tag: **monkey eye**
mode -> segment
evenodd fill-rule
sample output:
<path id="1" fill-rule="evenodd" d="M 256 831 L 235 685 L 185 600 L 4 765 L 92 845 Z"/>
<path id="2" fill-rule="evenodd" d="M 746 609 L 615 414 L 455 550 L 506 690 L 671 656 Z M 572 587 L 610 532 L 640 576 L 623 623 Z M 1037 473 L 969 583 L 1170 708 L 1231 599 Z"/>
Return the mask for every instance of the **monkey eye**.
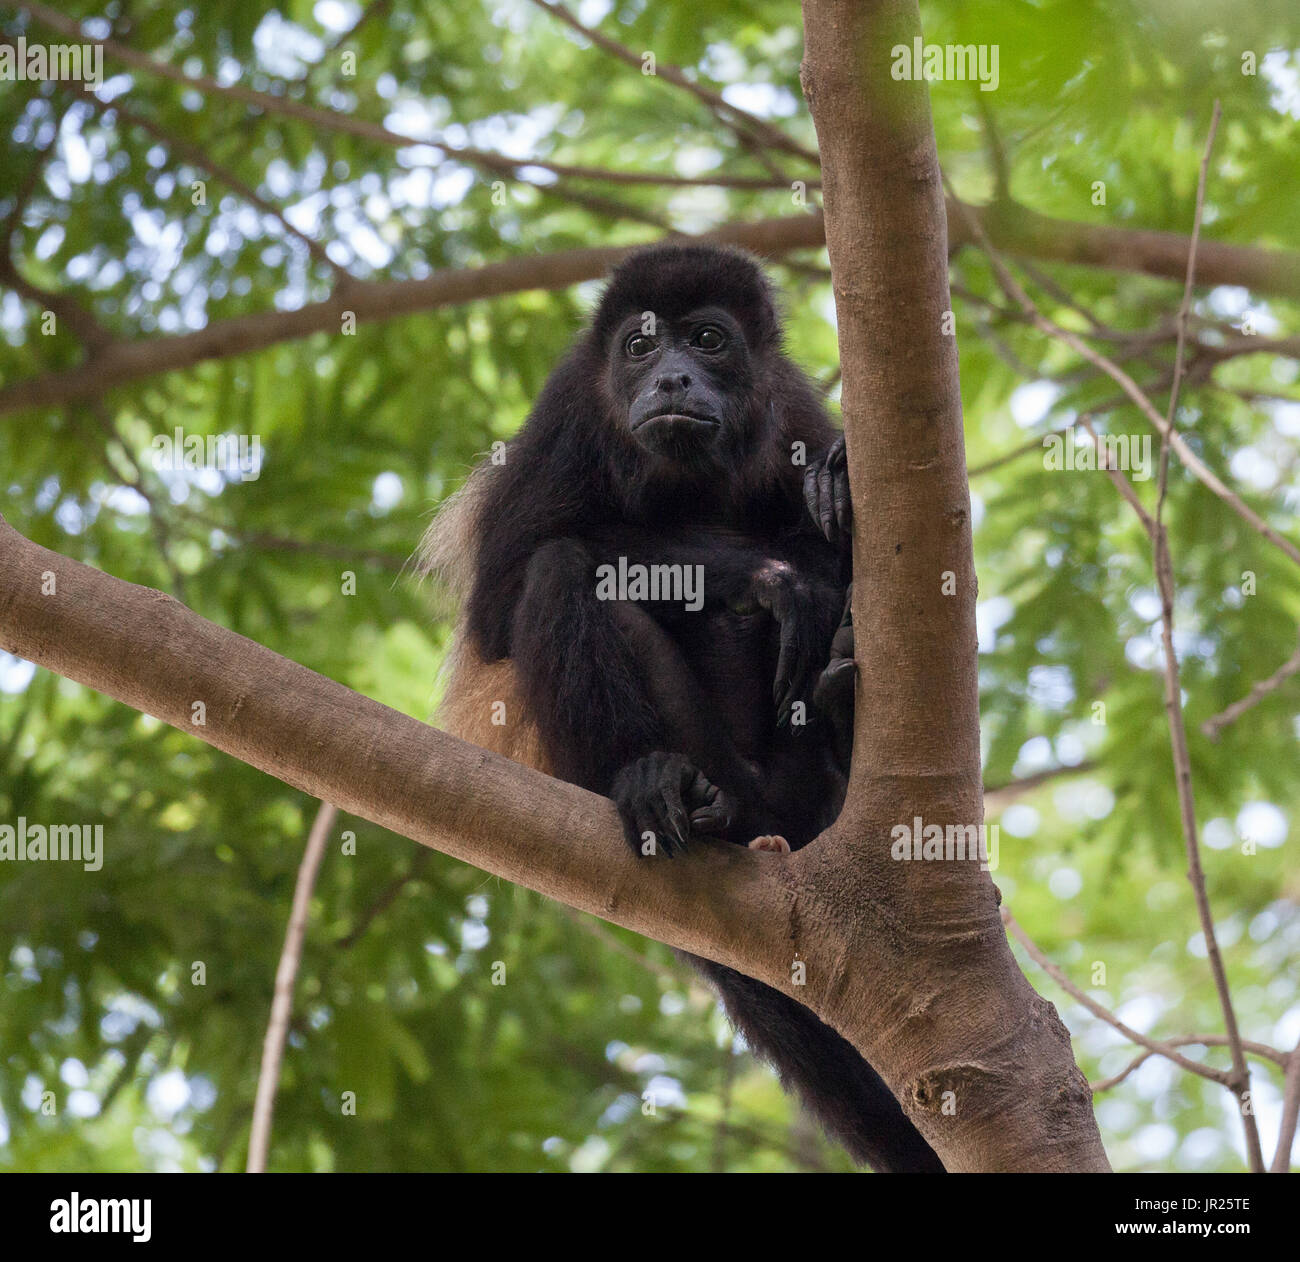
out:
<path id="1" fill-rule="evenodd" d="M 634 358 L 646 357 L 656 349 L 656 343 L 650 337 L 639 334 L 635 334 L 628 338 L 625 344 L 625 349 L 628 355 Z"/>
<path id="2" fill-rule="evenodd" d="M 707 351 L 714 351 L 721 350 L 726 342 L 726 337 L 722 330 L 715 326 L 705 326 L 698 331 L 692 340 L 694 345 L 700 349 Z"/>

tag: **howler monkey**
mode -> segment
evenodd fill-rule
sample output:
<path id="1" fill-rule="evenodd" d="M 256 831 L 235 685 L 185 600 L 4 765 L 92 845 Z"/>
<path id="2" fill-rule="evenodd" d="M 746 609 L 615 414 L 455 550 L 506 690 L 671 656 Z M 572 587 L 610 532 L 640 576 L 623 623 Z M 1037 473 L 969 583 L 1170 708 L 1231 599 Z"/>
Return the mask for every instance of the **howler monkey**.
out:
<path id="1" fill-rule="evenodd" d="M 441 721 L 459 735 L 614 799 L 633 850 L 652 863 L 713 839 L 781 850 L 803 846 L 833 821 L 843 803 L 854 673 L 847 610 L 849 500 L 843 447 L 815 388 L 783 352 L 774 295 L 755 260 L 739 251 L 697 244 L 666 244 L 637 252 L 615 269 L 589 327 L 550 376 L 522 430 L 504 449 L 504 460 L 482 464 L 436 521 L 425 544 L 426 561 L 459 588 L 464 604 Z M 941 1171 L 939 1161 L 876 1073 L 847 1041 L 801 1005 L 763 984 L 709 961 L 687 957 L 717 990 L 734 1024 L 856 1160 L 886 1171 Z"/>

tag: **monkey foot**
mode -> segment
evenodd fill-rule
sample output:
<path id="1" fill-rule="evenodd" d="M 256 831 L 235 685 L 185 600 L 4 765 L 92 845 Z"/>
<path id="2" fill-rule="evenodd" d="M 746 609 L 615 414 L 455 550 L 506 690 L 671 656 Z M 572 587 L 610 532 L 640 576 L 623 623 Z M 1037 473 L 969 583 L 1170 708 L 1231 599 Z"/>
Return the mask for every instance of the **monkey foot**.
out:
<path id="1" fill-rule="evenodd" d="M 791 852 L 791 847 L 787 840 L 779 835 L 764 835 L 755 838 L 748 843 L 748 849 L 786 854 Z"/>

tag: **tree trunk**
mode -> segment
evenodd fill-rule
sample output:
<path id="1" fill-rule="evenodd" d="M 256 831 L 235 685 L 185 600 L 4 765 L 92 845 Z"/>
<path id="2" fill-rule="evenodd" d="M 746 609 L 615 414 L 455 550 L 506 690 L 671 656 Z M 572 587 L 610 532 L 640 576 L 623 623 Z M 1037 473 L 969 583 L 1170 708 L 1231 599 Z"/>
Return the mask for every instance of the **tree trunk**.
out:
<path id="1" fill-rule="evenodd" d="M 843 405 L 854 506 L 854 612 L 858 683 L 853 769 L 846 808 L 826 837 L 794 858 L 835 916 L 805 931 L 805 936 L 833 935 L 839 946 L 831 973 L 809 975 L 811 1005 L 865 1054 L 950 1170 L 1107 1170 L 1086 1081 L 1073 1062 L 1067 1033 L 1051 1004 L 1036 995 L 1015 964 L 999 920 L 997 892 L 982 864 L 966 859 L 900 861 L 890 856 L 898 827 L 980 825 L 982 818 L 974 568 L 955 337 L 951 333 L 944 200 L 925 83 L 891 78 L 891 48 L 921 34 L 916 0 L 803 0 L 806 52 L 801 76 L 821 149 L 827 239 L 838 315 Z"/>

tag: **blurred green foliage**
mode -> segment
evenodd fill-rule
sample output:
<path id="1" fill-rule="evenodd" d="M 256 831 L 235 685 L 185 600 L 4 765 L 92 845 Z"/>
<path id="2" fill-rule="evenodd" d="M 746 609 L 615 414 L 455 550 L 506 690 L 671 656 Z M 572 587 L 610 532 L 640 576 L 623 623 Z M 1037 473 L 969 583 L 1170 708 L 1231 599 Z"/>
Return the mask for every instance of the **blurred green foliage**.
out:
<path id="1" fill-rule="evenodd" d="M 594 288 L 522 293 L 314 337 L 120 388 L 91 403 L 0 416 L 0 509 L 29 538 L 116 575 L 173 592 L 202 614 L 407 713 L 428 718 L 447 630 L 405 565 L 431 510 L 494 438 L 509 435 L 580 322 Z M 356 819 L 341 819 L 316 891 L 275 1118 L 271 1167 L 313 1170 L 763 1170 L 848 1168 L 732 1039 L 709 999 L 660 946 L 596 924 Z M 104 824 L 104 869 L 10 863 L 0 866 L 0 1169 L 240 1168 L 276 963 L 313 802 L 282 784 L 80 687 L 0 656 L 0 818 Z M 1066 349 L 1006 315 L 985 259 L 966 249 L 952 260 L 981 592 L 981 670 L 988 784 L 1086 762 L 1005 808 L 998 882 L 1020 921 L 1072 976 L 1140 1029 L 1167 1036 L 1222 1029 L 1185 873 L 1158 660 L 1158 611 L 1146 538 L 1104 476 L 1048 470 L 1035 450 L 983 472 L 979 468 L 1116 394 Z M 119 66 L 98 93 L 151 123 L 151 130 L 93 109 L 72 86 L 7 82 L 1 90 L 0 216 L 25 197 L 10 244 L 29 284 L 72 297 L 117 337 L 172 336 L 214 320 L 325 299 L 336 278 L 270 217 L 163 135 L 178 138 L 259 191 L 355 276 L 402 278 L 557 250 L 797 213 L 789 192 L 554 182 L 535 170 L 505 184 L 427 148 L 389 149 Z M 946 0 L 922 5 L 928 40 L 999 45 L 999 89 L 938 82 L 930 88 L 941 158 L 960 195 L 978 203 L 994 194 L 991 119 L 1017 202 L 1073 222 L 1188 231 L 1210 102 L 1224 102 L 1205 215 L 1206 239 L 1278 247 L 1300 240 L 1300 22 L 1291 3 Z M 622 171 L 763 176 L 768 168 L 692 96 L 609 58 L 525 0 L 381 4 L 344 40 L 362 12 L 351 0 L 62 2 L 59 9 L 171 64 L 462 146 Z M 1179 595 L 1178 639 L 1209 885 L 1244 1034 L 1290 1051 L 1300 1034 L 1298 679 L 1208 742 L 1198 728 L 1294 652 L 1300 597 L 1297 569 L 1174 463 L 1168 510 Z M 815 138 L 798 90 L 798 9 L 774 0 L 725 0 L 710 6 L 586 0 L 580 14 L 634 50 L 682 66 L 810 146 Z M 1178 421 L 1197 451 L 1282 532 L 1298 538 L 1296 360 L 1249 354 L 1188 385 Z M 1155 1058 L 1098 1102 L 1111 1160 L 1127 1169 L 1238 1169 L 1241 1132 L 1226 1093 Z M 1045 265 L 1021 276 L 1053 319 L 1086 330 L 1068 296 L 1117 331 L 1151 329 L 1177 311 L 1178 285 L 1128 274 Z M 823 380 L 837 368 L 826 258 L 809 251 L 773 267 L 787 297 L 792 353 Z M 257 481 L 155 473 L 149 440 L 180 425 L 189 433 L 258 435 L 265 457 Z M 41 337 L 42 301 L 0 297 L 0 385 L 77 364 L 84 349 L 66 323 Z M 1266 337 L 1296 333 L 1297 304 L 1223 287 L 1197 297 L 1198 336 L 1249 317 Z M 1119 1071 L 1133 1050 L 1026 964 L 1033 982 L 1060 1006 L 1091 1079 Z M 1125 357 L 1164 408 L 1168 342 Z M 1253 1062 L 1264 1143 L 1276 1136 L 1280 1074 Z M 1146 433 L 1132 407 L 1100 416 L 1110 433 Z M 5 8 L 5 34 L 52 38 Z M 777 169 L 805 181 L 816 174 L 782 154 Z M 356 1092 L 357 1116 L 341 1115 L 341 1092 Z"/>

